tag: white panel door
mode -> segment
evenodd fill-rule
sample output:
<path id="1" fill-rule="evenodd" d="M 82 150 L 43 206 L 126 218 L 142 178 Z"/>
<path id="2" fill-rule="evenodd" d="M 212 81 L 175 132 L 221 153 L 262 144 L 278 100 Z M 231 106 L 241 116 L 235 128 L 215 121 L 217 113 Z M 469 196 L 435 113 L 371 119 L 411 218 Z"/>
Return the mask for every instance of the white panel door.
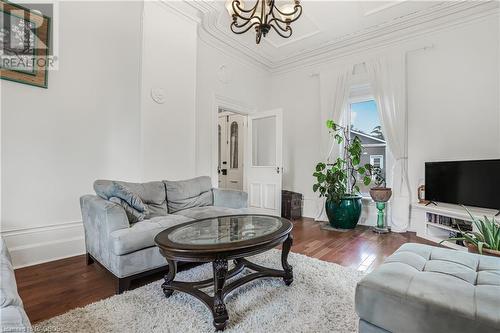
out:
<path id="1" fill-rule="evenodd" d="M 248 174 L 247 178 L 249 197 L 249 207 L 255 212 L 273 215 L 281 216 L 282 165 L 282 109 L 277 109 L 253 114 L 248 117 L 248 141 L 247 148 Z"/>

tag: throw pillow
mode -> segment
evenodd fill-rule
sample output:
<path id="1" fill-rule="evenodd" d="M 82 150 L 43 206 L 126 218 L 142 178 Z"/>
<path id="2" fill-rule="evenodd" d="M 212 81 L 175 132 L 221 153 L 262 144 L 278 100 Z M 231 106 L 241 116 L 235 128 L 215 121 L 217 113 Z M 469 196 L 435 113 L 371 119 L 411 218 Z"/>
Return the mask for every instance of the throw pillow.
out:
<path id="1" fill-rule="evenodd" d="M 125 186 L 115 181 L 101 181 L 97 180 L 99 181 L 94 182 L 94 187 L 96 194 L 103 198 L 108 200 L 112 197 L 116 197 L 121 199 L 125 201 L 132 207 L 140 212 L 144 212 L 146 210 L 146 206 L 143 202 L 140 196 L 130 190 Z"/>
<path id="2" fill-rule="evenodd" d="M 116 203 L 123 207 L 126 213 L 128 219 L 131 224 L 144 220 L 146 214 L 145 210 L 144 212 L 140 212 L 129 205 L 128 202 L 120 198 L 116 197 L 112 197 L 108 199 L 110 200 L 109 201 Z"/>

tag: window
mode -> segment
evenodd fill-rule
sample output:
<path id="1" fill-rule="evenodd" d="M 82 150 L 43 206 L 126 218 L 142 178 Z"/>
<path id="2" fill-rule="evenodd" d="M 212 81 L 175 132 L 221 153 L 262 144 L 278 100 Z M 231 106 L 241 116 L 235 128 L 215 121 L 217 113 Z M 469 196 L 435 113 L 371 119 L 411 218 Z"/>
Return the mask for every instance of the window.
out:
<path id="1" fill-rule="evenodd" d="M 231 123 L 230 130 L 230 168 L 235 169 L 239 168 L 238 167 L 238 124 L 235 120 Z"/>
<path id="2" fill-rule="evenodd" d="M 382 169 L 382 176 L 386 179 L 386 142 L 381 127 L 381 123 L 375 101 L 370 97 L 365 99 L 359 99 L 351 101 L 349 111 L 347 112 L 346 123 L 349 124 L 350 135 L 351 139 L 357 136 L 361 141 L 364 147 L 363 153 L 361 157 L 361 165 L 369 163 Z M 360 191 L 363 196 L 368 196 L 370 186 L 364 186 L 362 182 L 362 177 L 358 176 L 358 180 L 357 184 L 360 188 Z"/>
<path id="3" fill-rule="evenodd" d="M 384 156 L 382 155 L 370 155 L 370 164 L 371 164 L 376 167 L 383 169 L 384 161 Z"/>

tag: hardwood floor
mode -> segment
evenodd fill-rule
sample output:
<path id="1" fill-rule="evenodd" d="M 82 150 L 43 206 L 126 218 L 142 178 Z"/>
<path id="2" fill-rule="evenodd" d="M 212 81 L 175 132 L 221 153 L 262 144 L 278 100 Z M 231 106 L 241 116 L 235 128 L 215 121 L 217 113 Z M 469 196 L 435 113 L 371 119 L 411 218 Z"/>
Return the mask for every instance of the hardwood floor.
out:
<path id="1" fill-rule="evenodd" d="M 19 293 L 24 303 L 25 309 L 32 323 L 50 318 L 68 311 L 114 295 L 115 285 L 115 280 L 112 275 L 96 264 L 87 266 L 85 262 L 85 255 L 65 259 L 19 269 L 15 271 Z M 294 221 L 294 241 L 292 252 L 301 253 L 308 256 L 335 263 L 355 269 L 368 272 L 380 265 L 385 257 L 393 253 L 398 247 L 407 242 L 414 242 L 436 245 L 417 236 L 413 233 L 379 235 L 374 233 L 367 227 L 358 226 L 355 230 L 344 232 L 329 231 L 320 229 L 320 224 L 310 219 L 304 218 Z M 132 289 L 137 287 L 162 278 L 162 273 L 132 282 Z"/>

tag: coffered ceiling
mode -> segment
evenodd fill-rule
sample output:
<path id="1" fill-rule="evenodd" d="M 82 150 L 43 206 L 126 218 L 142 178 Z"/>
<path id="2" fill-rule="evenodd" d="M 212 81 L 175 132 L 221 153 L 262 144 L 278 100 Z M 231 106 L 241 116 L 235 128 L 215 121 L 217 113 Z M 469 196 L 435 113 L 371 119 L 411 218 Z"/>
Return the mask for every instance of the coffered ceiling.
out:
<path id="1" fill-rule="evenodd" d="M 395 39 L 407 38 L 424 29 L 433 28 L 459 20 L 466 20 L 498 10 L 498 1 L 336 1 L 324 1 L 302 0 L 303 16 L 292 24 L 293 34 L 289 39 L 280 38 L 273 30 L 259 45 L 255 45 L 255 33 L 251 30 L 242 35 L 235 35 L 230 30 L 231 20 L 225 8 L 224 1 L 196 0 L 184 2 L 200 21 L 200 37 L 215 43 L 219 47 L 229 49 L 233 52 L 274 72 L 284 70 L 305 63 L 310 63 L 351 51 L 377 45 Z M 256 0 L 246 0 L 246 2 L 252 3 Z"/>

